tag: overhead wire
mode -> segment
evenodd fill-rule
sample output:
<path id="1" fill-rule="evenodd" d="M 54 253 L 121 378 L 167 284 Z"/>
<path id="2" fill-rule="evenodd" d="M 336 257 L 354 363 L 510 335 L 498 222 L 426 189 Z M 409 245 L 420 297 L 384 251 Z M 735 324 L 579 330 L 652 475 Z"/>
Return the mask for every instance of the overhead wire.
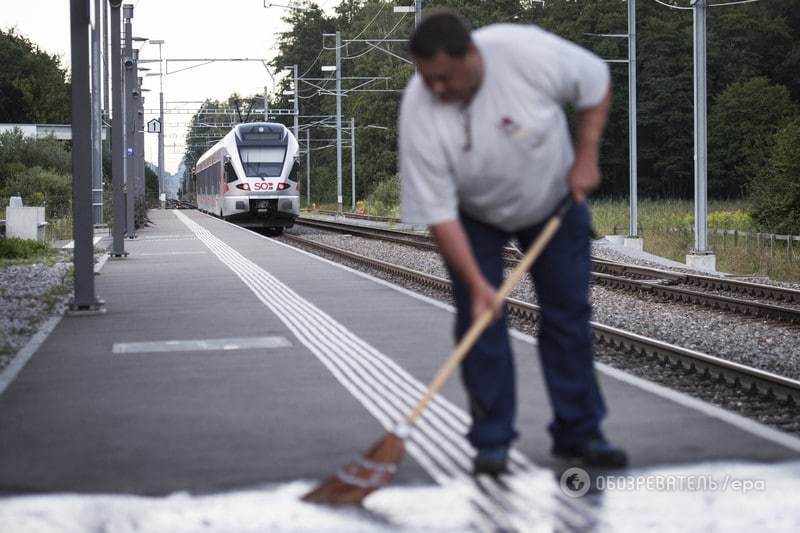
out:
<path id="1" fill-rule="evenodd" d="M 388 4 L 382 3 L 380 8 L 375 15 L 366 26 L 364 26 L 360 32 L 355 36 L 350 39 L 356 39 L 363 35 L 366 30 L 370 27 Z M 337 48 L 342 48 L 347 45 L 341 44 Z M 334 50 L 338 49 L 334 46 L 333 48 L 329 48 L 329 50 Z"/>
<path id="2" fill-rule="evenodd" d="M 305 76 L 314 66 L 320 58 L 324 50 L 324 49 L 325 48 L 321 49 L 317 56 L 313 61 L 311 65 L 304 73 L 299 76 L 301 78 Z"/>
<path id="3" fill-rule="evenodd" d="M 406 17 L 408 13 L 404 13 L 392 29 L 389 30 L 380 40 L 376 40 L 376 42 L 380 42 L 384 40 L 390 36 L 400 25 Z M 364 51 L 352 56 L 345 56 L 340 59 L 346 60 L 355 59 L 361 57 L 376 49 L 372 46 L 368 46 Z"/>
<path id="4" fill-rule="evenodd" d="M 652 0 L 655 2 L 661 5 L 672 9 L 681 10 L 692 10 L 695 8 L 690 7 L 674 6 L 676 5 L 669 4 L 660 0 Z"/>
<path id="5" fill-rule="evenodd" d="M 707 4 L 708 7 L 714 7 L 725 6 L 743 4 L 757 2 L 762 1 L 760 0 L 738 0 L 738 1 L 722 3 Z"/>
<path id="6" fill-rule="evenodd" d="M 706 3 L 706 7 L 715 7 L 735 5 L 757 2 L 762 0 L 736 0 L 736 1 L 720 3 Z M 692 10 L 695 8 L 693 7 L 678 6 L 671 4 L 667 3 L 661 0 L 652 0 L 655 2 L 663 6 L 671 9 L 682 10 Z"/>

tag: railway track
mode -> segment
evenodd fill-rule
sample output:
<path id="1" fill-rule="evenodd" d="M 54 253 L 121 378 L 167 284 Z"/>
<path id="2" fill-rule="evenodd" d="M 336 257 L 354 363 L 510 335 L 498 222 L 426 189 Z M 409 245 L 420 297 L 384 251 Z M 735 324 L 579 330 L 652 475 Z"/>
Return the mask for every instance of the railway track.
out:
<path id="1" fill-rule="evenodd" d="M 400 219 L 393 217 L 380 216 L 368 215 L 364 215 L 353 213 L 342 213 L 342 217 L 352 219 L 361 220 L 381 222 L 394 223 L 401 223 Z M 337 214 L 335 211 L 319 210 L 318 213 L 323 215 L 330 216 L 336 216 Z"/>
<path id="2" fill-rule="evenodd" d="M 669 301 L 696 304 L 735 313 L 793 323 L 800 323 L 800 308 L 726 296 L 715 291 L 745 295 L 777 302 L 800 304 L 800 291 L 796 290 L 716 277 L 670 271 L 614 262 L 592 257 L 592 278 L 594 283 L 612 288 L 653 295 Z M 301 219 L 297 223 L 311 227 L 402 244 L 426 250 L 438 249 L 428 235 L 328 221 Z M 507 247 L 506 264 L 513 269 L 520 254 L 515 248 Z"/>
<path id="3" fill-rule="evenodd" d="M 186 201 L 173 199 L 169 199 L 166 203 L 166 209 L 196 209 L 196 206 Z"/>
<path id="4" fill-rule="evenodd" d="M 611 348 L 636 354 L 672 367 L 694 373 L 699 376 L 717 381 L 769 399 L 800 405 L 800 381 L 785 377 L 703 353 L 598 323 L 591 322 L 594 340 Z M 318 251 L 325 252 L 389 274 L 419 285 L 442 291 L 450 291 L 450 280 L 361 255 L 294 235 L 284 234 L 284 239 Z M 505 301 L 509 315 L 534 322 L 540 314 L 540 308 L 533 304 L 510 298 Z"/>

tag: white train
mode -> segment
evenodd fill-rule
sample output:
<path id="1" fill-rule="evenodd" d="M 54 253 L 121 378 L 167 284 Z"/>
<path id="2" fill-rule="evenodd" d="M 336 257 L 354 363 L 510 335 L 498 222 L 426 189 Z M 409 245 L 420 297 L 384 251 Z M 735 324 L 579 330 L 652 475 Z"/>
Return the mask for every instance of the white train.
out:
<path id="1" fill-rule="evenodd" d="M 263 227 L 278 235 L 286 227 L 291 227 L 299 213 L 298 164 L 298 144 L 293 134 L 282 124 L 263 122 L 239 124 L 198 159 L 195 169 L 195 185 L 197 208 L 203 211 L 243 225 Z"/>

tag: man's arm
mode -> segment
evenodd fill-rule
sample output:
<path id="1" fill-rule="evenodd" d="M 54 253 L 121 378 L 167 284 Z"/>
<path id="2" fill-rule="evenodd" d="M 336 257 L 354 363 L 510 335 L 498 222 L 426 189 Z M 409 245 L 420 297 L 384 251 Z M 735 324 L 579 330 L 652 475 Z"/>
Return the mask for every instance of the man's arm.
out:
<path id="1" fill-rule="evenodd" d="M 583 109 L 578 112 L 578 128 L 576 152 L 575 160 L 567 176 L 568 184 L 576 203 L 581 203 L 596 189 L 600 182 L 599 157 L 600 143 L 607 121 L 611 97 L 611 91 L 610 86 L 602 101 L 594 107 Z"/>
<path id="2" fill-rule="evenodd" d="M 430 230 L 446 262 L 459 278 L 469 288 L 472 304 L 472 320 L 477 319 L 486 309 L 492 309 L 498 317 L 504 304 L 496 302 L 497 293 L 482 274 L 476 261 L 461 222 L 456 220 L 431 225 Z"/>

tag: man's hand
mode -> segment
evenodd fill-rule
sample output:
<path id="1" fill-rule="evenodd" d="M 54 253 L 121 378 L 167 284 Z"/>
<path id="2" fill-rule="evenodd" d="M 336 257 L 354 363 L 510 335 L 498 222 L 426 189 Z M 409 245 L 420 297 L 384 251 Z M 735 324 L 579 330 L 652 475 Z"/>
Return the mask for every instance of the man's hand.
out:
<path id="1" fill-rule="evenodd" d="M 498 319 L 502 314 L 504 305 L 502 301 L 498 303 L 497 299 L 498 295 L 496 290 L 485 280 L 482 276 L 480 282 L 474 286 L 470 287 L 472 310 L 471 309 L 473 323 L 489 309 L 493 314 L 493 321 Z"/>
<path id="2" fill-rule="evenodd" d="M 597 188 L 600 182 L 599 157 L 599 146 L 607 120 L 611 98 L 611 92 L 610 88 L 602 101 L 593 107 L 578 111 L 578 130 L 575 160 L 567 176 L 568 186 L 574 198 L 576 203 L 581 203 Z"/>
<path id="3" fill-rule="evenodd" d="M 570 170 L 567 178 L 569 188 L 576 203 L 581 203 L 597 188 L 600 182 L 600 172 L 597 153 L 591 155 L 588 150 L 581 153 L 576 154 L 576 158 Z"/>

